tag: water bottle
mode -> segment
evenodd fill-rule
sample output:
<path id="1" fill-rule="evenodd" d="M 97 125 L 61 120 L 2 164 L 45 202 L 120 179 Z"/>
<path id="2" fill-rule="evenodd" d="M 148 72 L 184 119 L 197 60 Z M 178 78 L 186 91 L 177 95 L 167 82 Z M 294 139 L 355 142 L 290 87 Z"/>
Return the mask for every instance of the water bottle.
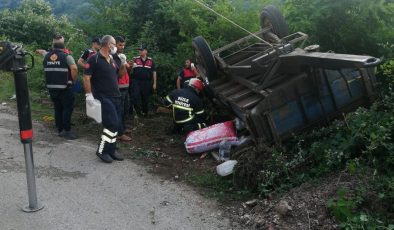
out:
<path id="1" fill-rule="evenodd" d="M 86 112 L 87 116 L 93 118 L 97 123 L 101 123 L 102 121 L 101 106 L 101 102 L 98 100 L 96 99 L 92 101 L 86 101 Z"/>
<path id="2" fill-rule="evenodd" d="M 226 161 L 230 159 L 231 143 L 226 141 L 222 141 L 221 143 L 220 141 L 219 148 L 219 156 L 221 161 Z"/>

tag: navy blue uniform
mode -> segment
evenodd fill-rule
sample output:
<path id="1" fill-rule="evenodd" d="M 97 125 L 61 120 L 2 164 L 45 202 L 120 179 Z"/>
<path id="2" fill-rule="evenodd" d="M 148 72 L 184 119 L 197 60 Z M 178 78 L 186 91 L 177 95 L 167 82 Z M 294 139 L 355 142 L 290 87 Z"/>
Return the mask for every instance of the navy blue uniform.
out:
<path id="1" fill-rule="evenodd" d="M 155 72 L 155 65 L 152 59 L 148 57 L 145 60 L 140 57 L 133 57 L 134 63 L 132 78 L 132 84 L 133 104 L 135 108 L 137 113 L 146 115 L 148 114 L 150 97 L 152 93 L 152 86 L 153 72 Z"/>
<path id="2" fill-rule="evenodd" d="M 71 118 L 74 107 L 74 95 L 71 89 L 72 84 L 71 71 L 68 64 L 75 64 L 73 58 L 60 49 L 54 49 L 45 55 L 43 62 L 44 70 L 45 74 L 46 86 L 49 92 L 51 99 L 54 104 L 55 114 L 55 123 L 59 133 L 63 131 L 71 131 Z"/>
<path id="3" fill-rule="evenodd" d="M 204 108 L 203 102 L 196 91 L 189 86 L 184 87 L 186 88 L 172 91 L 166 98 L 165 103 L 167 107 L 172 107 L 173 111 L 173 115 L 174 127 L 173 132 L 178 133 L 182 131 L 188 132 L 200 129 L 206 127 L 206 119 L 207 117 Z"/>
<path id="4" fill-rule="evenodd" d="M 95 50 L 91 49 L 88 49 L 84 51 L 80 58 L 84 60 L 85 61 L 87 61 L 89 58 L 97 53 Z"/>
<path id="5" fill-rule="evenodd" d="M 97 153 L 100 154 L 107 154 L 111 155 L 115 153 L 116 145 L 116 138 L 118 133 L 120 121 L 120 92 L 118 86 L 118 73 L 117 75 L 118 68 L 111 56 L 109 63 L 107 60 L 99 51 L 98 53 L 89 58 L 87 63 L 85 66 L 84 75 L 91 75 L 91 83 L 93 96 L 101 102 L 103 131 Z"/>

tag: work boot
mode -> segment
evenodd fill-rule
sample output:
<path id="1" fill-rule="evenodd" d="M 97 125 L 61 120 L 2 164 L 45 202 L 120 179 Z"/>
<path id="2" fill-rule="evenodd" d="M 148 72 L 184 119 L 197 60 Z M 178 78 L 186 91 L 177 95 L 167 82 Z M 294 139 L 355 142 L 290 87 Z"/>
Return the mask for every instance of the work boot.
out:
<path id="1" fill-rule="evenodd" d="M 97 151 L 96 154 L 103 162 L 108 163 L 112 163 L 113 159 L 109 154 L 99 154 Z"/>
<path id="2" fill-rule="evenodd" d="M 59 137 L 63 137 L 63 130 L 58 130 L 58 135 Z"/>
<path id="3" fill-rule="evenodd" d="M 125 160 L 124 159 L 123 155 L 115 151 L 112 155 L 111 153 L 110 156 L 113 160 L 121 161 Z"/>
<path id="4" fill-rule="evenodd" d="M 74 140 L 78 138 L 76 134 L 71 131 L 62 131 L 62 133 L 58 135 L 68 140 Z"/>

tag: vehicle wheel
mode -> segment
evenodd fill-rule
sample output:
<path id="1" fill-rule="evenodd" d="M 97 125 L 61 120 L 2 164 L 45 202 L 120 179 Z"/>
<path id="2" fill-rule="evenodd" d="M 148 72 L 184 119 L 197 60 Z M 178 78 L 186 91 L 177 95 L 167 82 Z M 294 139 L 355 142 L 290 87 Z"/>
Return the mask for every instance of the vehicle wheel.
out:
<path id="1" fill-rule="evenodd" d="M 260 22 L 261 28 L 263 28 L 272 27 L 271 32 L 277 36 L 280 39 L 288 35 L 289 34 L 288 29 L 287 23 L 286 23 L 284 18 L 280 11 L 274 6 L 273 5 L 269 5 L 265 7 L 264 7 L 260 15 Z M 272 37 L 265 33 L 263 36 L 264 39 L 270 42 L 277 42 Z"/>
<path id="2" fill-rule="evenodd" d="M 205 39 L 201 36 L 199 36 L 194 38 L 192 42 L 192 46 L 194 50 L 194 54 L 196 59 L 196 63 L 197 69 L 198 69 L 201 76 L 208 79 L 208 82 L 215 80 L 217 75 L 217 68 L 215 59 L 209 46 Z"/>

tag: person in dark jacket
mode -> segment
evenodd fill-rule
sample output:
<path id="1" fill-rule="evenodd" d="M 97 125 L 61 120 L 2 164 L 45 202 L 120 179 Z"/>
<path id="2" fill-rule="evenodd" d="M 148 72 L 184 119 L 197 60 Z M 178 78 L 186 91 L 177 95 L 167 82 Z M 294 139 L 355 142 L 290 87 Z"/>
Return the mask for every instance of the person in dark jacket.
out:
<path id="1" fill-rule="evenodd" d="M 45 74 L 46 86 L 49 92 L 52 101 L 54 105 L 56 127 L 61 137 L 72 140 L 78 138 L 71 130 L 71 118 L 74 107 L 74 94 L 71 88 L 77 77 L 78 71 L 75 61 L 71 55 L 64 51 L 64 39 L 61 35 L 53 39 L 53 47 L 50 51 L 45 53 L 43 64 Z"/>
<path id="2" fill-rule="evenodd" d="M 153 59 L 147 56 L 148 54 L 147 46 L 142 44 L 139 48 L 140 56 L 133 58 L 132 81 L 133 104 L 139 116 L 147 117 L 148 115 L 150 99 L 152 91 L 156 91 L 157 85 L 157 75 Z"/>
<path id="3" fill-rule="evenodd" d="M 192 131 L 207 127 L 206 122 L 207 116 L 204 107 L 203 101 L 199 95 L 203 89 L 203 85 L 202 81 L 196 78 L 192 78 L 194 79 L 190 79 L 188 86 L 182 89 L 177 89 L 173 91 L 166 97 L 164 102 L 167 107 L 172 107 L 173 113 L 173 118 L 174 126 L 171 132 L 171 134 L 186 132 L 186 133 Z"/>
<path id="4" fill-rule="evenodd" d="M 126 71 L 127 63 L 124 63 L 122 66 L 118 67 L 112 57 L 116 52 L 116 45 L 115 40 L 111 35 L 107 35 L 102 38 L 102 46 L 99 52 L 87 60 L 89 61 L 85 64 L 84 75 L 84 86 L 86 94 L 86 103 L 91 103 L 96 99 L 101 102 L 101 109 L 103 130 L 98 148 L 96 154 L 100 159 L 106 163 L 110 163 L 114 160 L 122 161 L 124 159 L 122 155 L 116 152 L 116 144 L 120 121 L 121 117 L 120 110 L 121 97 L 118 85 L 118 77 L 123 75 Z"/>
<path id="5" fill-rule="evenodd" d="M 100 48 L 100 39 L 96 37 L 97 38 L 93 38 L 91 42 L 91 48 L 85 50 L 79 59 L 77 63 L 79 63 L 77 64 L 83 68 L 89 58 L 97 53 Z"/>

